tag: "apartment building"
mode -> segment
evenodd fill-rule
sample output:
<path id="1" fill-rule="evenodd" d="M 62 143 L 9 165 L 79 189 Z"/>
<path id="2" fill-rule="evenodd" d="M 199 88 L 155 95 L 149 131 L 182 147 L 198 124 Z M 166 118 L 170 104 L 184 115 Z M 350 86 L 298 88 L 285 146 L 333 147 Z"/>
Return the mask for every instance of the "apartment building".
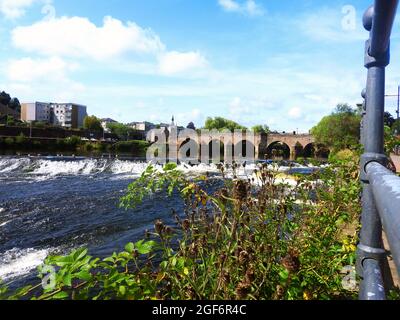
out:
<path id="1" fill-rule="evenodd" d="M 36 102 L 32 103 L 22 103 L 21 106 L 21 120 L 25 122 L 29 122 L 36 121 L 50 123 L 52 122 L 52 116 L 50 103 Z"/>
<path id="2" fill-rule="evenodd" d="M 78 128 L 83 127 L 84 119 L 87 115 L 87 107 L 82 105 L 71 103 L 52 103 L 51 105 L 53 112 L 53 120 L 52 124 L 57 125 L 64 127 L 71 128 Z"/>
<path id="3" fill-rule="evenodd" d="M 21 120 L 27 122 L 38 121 L 69 128 L 78 128 L 83 127 L 84 118 L 87 116 L 87 107 L 82 105 L 71 103 L 49 103 L 36 102 L 32 103 L 21 103 Z"/>

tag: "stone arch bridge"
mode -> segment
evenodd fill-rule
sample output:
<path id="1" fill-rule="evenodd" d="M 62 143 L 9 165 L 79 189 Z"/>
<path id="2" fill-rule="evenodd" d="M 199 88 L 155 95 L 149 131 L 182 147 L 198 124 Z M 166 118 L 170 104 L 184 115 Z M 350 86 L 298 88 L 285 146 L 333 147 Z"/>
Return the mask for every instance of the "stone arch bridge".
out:
<path id="1" fill-rule="evenodd" d="M 315 139 L 311 134 L 290 134 L 286 133 L 258 134 L 249 134 L 245 132 L 238 134 L 233 134 L 228 137 L 222 133 L 211 132 L 213 134 L 195 134 L 187 135 L 179 133 L 177 138 L 170 137 L 166 140 L 169 147 L 169 158 L 179 159 L 179 152 L 182 147 L 192 141 L 198 146 L 205 146 L 210 149 L 212 148 L 211 144 L 216 140 L 223 144 L 225 160 L 230 148 L 225 147 L 229 144 L 235 147 L 239 144 L 242 144 L 242 149 L 246 149 L 245 143 L 254 147 L 254 155 L 256 160 L 262 159 L 266 159 L 269 150 L 276 144 L 283 146 L 288 150 L 290 160 L 295 160 L 301 151 L 309 148 L 313 151 L 316 146 Z M 196 150 L 197 154 L 192 158 L 200 159 L 202 147 L 198 147 Z M 151 142 L 155 142 L 154 138 Z"/>

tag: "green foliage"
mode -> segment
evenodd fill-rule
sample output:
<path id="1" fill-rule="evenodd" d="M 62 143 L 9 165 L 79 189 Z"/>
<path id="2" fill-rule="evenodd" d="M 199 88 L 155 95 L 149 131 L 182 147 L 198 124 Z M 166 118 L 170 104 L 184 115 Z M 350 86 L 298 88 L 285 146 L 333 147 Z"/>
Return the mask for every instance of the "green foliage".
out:
<path id="1" fill-rule="evenodd" d="M 97 117 L 93 116 L 86 116 L 84 120 L 84 128 L 91 131 L 99 131 L 99 132 L 103 131 L 103 128 L 100 121 Z"/>
<path id="2" fill-rule="evenodd" d="M 330 162 L 340 162 L 345 163 L 351 161 L 358 162 L 359 160 L 359 154 L 356 152 L 352 150 L 348 149 L 343 149 L 345 150 L 340 150 L 339 152 L 330 154 L 329 158 Z"/>
<path id="3" fill-rule="evenodd" d="M 122 140 L 128 140 L 130 136 L 132 138 L 137 132 L 137 131 L 130 127 L 121 123 L 109 123 L 108 122 L 107 127 L 111 132 L 111 133 L 116 135 Z"/>
<path id="4" fill-rule="evenodd" d="M 14 117 L 13 117 L 9 115 L 8 114 L 6 122 L 7 126 L 13 126 L 15 125 L 15 121 Z"/>
<path id="5" fill-rule="evenodd" d="M 117 142 L 114 146 L 115 151 L 119 153 L 132 153 L 139 156 L 139 155 L 143 155 L 144 156 L 148 147 L 149 147 L 149 143 L 145 141 L 135 140 L 131 141 L 123 141 Z"/>
<path id="6" fill-rule="evenodd" d="M 204 128 L 204 129 L 211 130 L 215 129 L 221 131 L 225 129 L 232 131 L 237 130 L 244 130 L 247 128 L 243 126 L 242 126 L 235 122 L 231 120 L 230 120 L 220 117 L 210 118 L 209 116 L 206 121 Z"/>
<path id="7" fill-rule="evenodd" d="M 27 143 L 27 140 L 23 133 L 22 133 L 17 137 L 15 139 L 15 143 L 19 145 L 23 145 Z"/>
<path id="8" fill-rule="evenodd" d="M 139 179 L 132 183 L 121 203 L 124 208 L 136 207 L 146 196 L 166 190 L 169 195 L 176 190 L 180 192 L 185 202 L 186 210 L 175 216 L 176 225 L 172 227 L 157 219 L 153 233 L 146 232 L 145 240 L 127 244 L 124 251 L 101 260 L 89 256 L 84 248 L 67 255 L 46 258 L 45 265 L 55 267 L 54 286 L 49 289 L 26 287 L 15 293 L 7 293 L 4 288 L 0 292 L 4 298 L 15 299 L 25 298 L 44 299 L 208 299 L 214 300 L 227 299 L 347 299 L 356 297 L 357 291 L 346 291 L 342 286 L 343 276 L 341 272 L 345 266 L 354 266 L 358 226 L 360 185 L 358 179 L 358 163 L 349 161 L 345 164 L 333 165 L 310 176 L 296 176 L 297 186 L 292 189 L 286 184 L 276 182 L 280 174 L 261 165 L 253 175 L 260 182 L 256 185 L 248 181 L 224 179 L 224 186 L 210 195 L 203 188 L 209 181 L 201 176 L 202 184 L 186 178 L 177 168 L 176 164 L 168 164 L 161 171 L 149 166 Z M 310 191 L 315 194 L 314 200 L 310 200 Z M 229 168 L 220 166 L 222 174 Z M 231 169 L 235 171 L 238 167 L 234 165 Z"/>
<path id="9" fill-rule="evenodd" d="M 392 133 L 396 135 L 400 135 L 400 120 L 395 120 L 395 121 L 392 126 L 391 129 L 392 129 Z"/>
<path id="10" fill-rule="evenodd" d="M 315 138 L 317 143 L 324 145 L 336 152 L 343 149 L 354 148 L 359 145 L 360 135 L 360 126 L 361 118 L 356 111 L 346 104 L 342 104 L 337 106 L 336 110 L 330 115 L 323 118 L 311 131 L 312 134 Z"/>
<path id="11" fill-rule="evenodd" d="M 78 136 L 70 136 L 72 137 L 65 138 L 63 141 L 65 145 L 71 147 L 75 148 L 79 145 L 80 145 L 82 141 L 80 137 Z"/>
<path id="12" fill-rule="evenodd" d="M 265 133 L 269 133 L 270 131 L 269 127 L 266 125 L 257 125 L 253 127 L 252 128 L 251 130 L 255 132 L 257 134 Z"/>
<path id="13" fill-rule="evenodd" d="M 391 127 L 385 126 L 384 131 L 385 143 L 384 148 L 385 146 L 385 152 L 387 156 L 391 156 L 389 155 L 394 152 L 395 147 L 399 146 L 400 144 L 400 140 L 399 136 L 393 135 Z"/>
<path id="14" fill-rule="evenodd" d="M 4 141 L 6 145 L 11 146 L 14 144 L 14 139 L 10 137 L 6 138 L 5 137 Z"/>

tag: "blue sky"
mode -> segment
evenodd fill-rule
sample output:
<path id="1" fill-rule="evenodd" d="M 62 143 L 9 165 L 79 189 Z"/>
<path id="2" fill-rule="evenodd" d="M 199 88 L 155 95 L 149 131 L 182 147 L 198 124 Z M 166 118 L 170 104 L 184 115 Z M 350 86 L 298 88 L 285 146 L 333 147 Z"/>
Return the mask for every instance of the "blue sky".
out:
<path id="1" fill-rule="evenodd" d="M 186 125 L 190 120 L 200 127 L 208 116 L 224 116 L 247 126 L 266 124 L 276 130 L 307 132 L 323 116 L 330 113 L 337 103 L 346 102 L 354 105 L 360 102 L 360 93 L 365 84 L 366 71 L 363 67 L 363 44 L 368 35 L 362 27 L 361 16 L 371 1 L 303 0 L 89 0 L 0 0 L 0 65 L 1 69 L 0 88 L 23 101 L 70 101 L 87 105 L 89 113 L 101 117 L 110 117 L 122 122 L 141 121 L 168 122 L 173 114 L 180 125 Z M 387 92 L 394 93 L 399 82 L 400 54 L 400 24 L 396 21 L 392 47 L 393 62 L 388 71 Z M 396 101 L 392 99 L 387 101 L 387 110 L 394 113 Z"/>

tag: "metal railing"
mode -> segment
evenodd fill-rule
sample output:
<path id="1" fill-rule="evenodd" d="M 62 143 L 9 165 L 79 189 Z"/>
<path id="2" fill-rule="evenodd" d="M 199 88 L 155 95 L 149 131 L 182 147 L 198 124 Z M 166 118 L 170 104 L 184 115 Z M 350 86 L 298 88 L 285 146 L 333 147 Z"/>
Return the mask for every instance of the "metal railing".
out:
<path id="1" fill-rule="evenodd" d="M 363 22 L 365 29 L 371 33 L 365 47 L 365 66 L 368 70 L 367 86 L 362 95 L 365 100 L 363 114 L 361 139 L 364 146 L 364 153 L 361 160 L 361 179 L 363 186 L 360 243 L 358 247 L 357 270 L 361 279 L 359 299 L 364 300 L 385 300 L 386 296 L 384 281 L 386 277 L 383 266 L 387 254 L 384 248 L 382 237 L 384 228 L 397 269 L 400 275 L 400 178 L 386 168 L 388 160 L 384 153 L 384 123 L 385 69 L 390 61 L 390 38 L 398 4 L 398 0 L 375 0 L 374 5 L 369 8 L 364 15 Z"/>

